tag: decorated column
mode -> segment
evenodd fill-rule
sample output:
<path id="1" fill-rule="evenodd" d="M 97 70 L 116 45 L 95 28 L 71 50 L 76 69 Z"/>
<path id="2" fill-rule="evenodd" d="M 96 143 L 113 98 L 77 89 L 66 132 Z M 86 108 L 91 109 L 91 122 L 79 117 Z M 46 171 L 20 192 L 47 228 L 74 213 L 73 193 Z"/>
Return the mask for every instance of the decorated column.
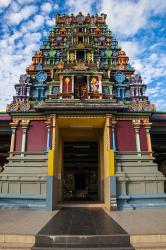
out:
<path id="1" fill-rule="evenodd" d="M 47 123 L 46 121 L 47 127 L 47 140 L 46 151 L 48 152 L 50 149 L 51 142 L 50 129 L 50 119 L 48 119 Z"/>
<path id="2" fill-rule="evenodd" d="M 116 121 L 112 121 L 112 144 L 114 152 L 115 154 L 116 152 L 116 146 L 115 133 L 115 127 L 117 122 Z"/>
<path id="3" fill-rule="evenodd" d="M 26 149 L 27 135 L 27 129 L 29 124 L 29 120 L 22 120 L 21 124 L 22 126 L 22 130 L 23 132 L 22 137 L 21 152 L 21 156 L 24 157 L 25 155 Z"/>
<path id="4" fill-rule="evenodd" d="M 12 131 L 11 139 L 10 150 L 10 157 L 14 157 L 13 156 L 15 145 L 16 130 L 18 123 L 12 122 L 14 123 L 10 123 Z"/>
<path id="5" fill-rule="evenodd" d="M 112 93 L 113 87 L 111 83 L 109 86 L 110 98 L 111 101 L 112 99 Z"/>
<path id="6" fill-rule="evenodd" d="M 74 99 L 74 75 L 72 75 L 71 79 L 72 77 L 72 92 L 73 96 L 72 94 L 72 99 Z"/>
<path id="7" fill-rule="evenodd" d="M 60 99 L 62 99 L 63 87 L 63 77 L 64 76 L 60 75 L 60 92 L 61 96 L 60 94 Z"/>
<path id="8" fill-rule="evenodd" d="M 138 120 L 133 120 L 133 124 L 135 131 L 136 146 L 137 155 L 140 157 L 141 157 L 141 153 L 140 140 L 139 132 L 140 126 L 140 121 Z"/>
<path id="9" fill-rule="evenodd" d="M 151 124 L 153 123 L 145 123 L 144 126 L 145 124 L 146 134 L 146 139 L 147 143 L 148 155 L 151 156 L 152 156 L 152 150 L 151 139 L 150 132 Z"/>
<path id="10" fill-rule="evenodd" d="M 90 93 L 89 95 L 90 89 L 90 75 L 87 75 L 87 85 L 88 95 L 88 99 L 90 99 Z"/>

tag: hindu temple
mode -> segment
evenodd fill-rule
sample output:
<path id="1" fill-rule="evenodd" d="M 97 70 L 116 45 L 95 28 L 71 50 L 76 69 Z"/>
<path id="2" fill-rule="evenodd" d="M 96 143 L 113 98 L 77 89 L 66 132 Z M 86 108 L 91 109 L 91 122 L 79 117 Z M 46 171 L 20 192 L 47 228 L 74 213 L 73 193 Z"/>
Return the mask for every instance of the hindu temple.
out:
<path id="1" fill-rule="evenodd" d="M 162 121 L 157 120 L 155 105 L 150 102 L 146 93 L 146 85 L 139 72 L 130 65 L 129 59 L 114 37 L 106 22 L 106 15 L 84 15 L 78 12 L 78 15 L 56 15 L 55 24 L 49 32 L 49 35 L 32 57 L 32 63 L 26 68 L 26 72 L 20 76 L 19 82 L 15 84 L 15 94 L 11 103 L 7 105 L 7 112 L 1 116 L 1 130 L 6 135 L 1 137 L 5 142 L 8 138 L 10 145 L 9 154 L 6 148 L 7 159 L 1 169 L 0 178 L 0 206 L 17 206 L 53 210 L 60 204 L 69 203 L 90 202 L 103 203 L 108 210 L 136 209 L 142 207 L 165 207 L 166 195 L 164 191 L 165 173 L 165 167 L 158 167 L 159 161 L 155 160 L 152 145 L 152 135 L 150 131 L 156 131 L 152 124 L 159 121 L 159 126 L 164 127 L 162 122 L 166 121 L 164 117 Z M 160 148 L 156 147 L 156 152 Z"/>

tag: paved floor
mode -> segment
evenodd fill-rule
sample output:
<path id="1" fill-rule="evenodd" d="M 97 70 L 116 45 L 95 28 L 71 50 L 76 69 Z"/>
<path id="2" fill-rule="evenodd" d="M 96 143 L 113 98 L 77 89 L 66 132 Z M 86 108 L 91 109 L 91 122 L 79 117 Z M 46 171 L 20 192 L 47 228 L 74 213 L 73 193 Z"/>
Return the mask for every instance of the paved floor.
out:
<path id="1" fill-rule="evenodd" d="M 62 208 L 59 213 L 52 218 L 39 233 L 40 234 L 55 235 L 102 235 L 123 234 L 127 234 L 123 228 L 118 224 L 101 208 Z"/>
<path id="2" fill-rule="evenodd" d="M 166 208 L 150 208 L 152 209 L 147 208 L 149 209 L 144 209 L 127 211 L 113 212 L 109 213 L 114 220 L 128 233 L 131 234 L 166 234 Z"/>
<path id="3" fill-rule="evenodd" d="M 132 211 L 128 211 L 112 212 L 110 214 L 112 219 L 125 231 L 130 234 L 166 234 L 166 207 L 161 209 L 144 209 Z M 57 211 L 52 212 L 46 211 L 31 211 L 19 209 L 0 209 L 0 234 L 36 234 L 50 221 L 53 217 L 58 212 L 57 219 L 60 215 L 60 213 Z M 93 216 L 88 215 L 88 217 L 82 214 L 82 223 L 87 222 L 91 219 L 92 221 Z M 108 219 L 108 217 L 104 215 L 102 220 Z M 76 223 L 76 216 L 75 218 L 72 223 Z M 100 229 L 100 222 L 97 227 Z M 94 216 L 98 216 L 97 211 Z M 91 230 L 95 230 L 94 228 Z M 102 229 L 102 223 L 101 226 Z"/>
<path id="4" fill-rule="evenodd" d="M 0 234 L 19 234 L 30 235 L 37 234 L 41 229 L 58 211 L 51 212 L 47 211 L 35 211 L 11 208 L 7 208 L 9 209 L 0 209 Z"/>

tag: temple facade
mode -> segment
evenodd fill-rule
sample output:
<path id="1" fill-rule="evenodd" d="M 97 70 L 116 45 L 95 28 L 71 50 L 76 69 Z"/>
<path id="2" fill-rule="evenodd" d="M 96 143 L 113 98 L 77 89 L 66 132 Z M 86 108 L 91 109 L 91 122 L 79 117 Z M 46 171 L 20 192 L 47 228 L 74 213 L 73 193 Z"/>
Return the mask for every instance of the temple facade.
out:
<path id="1" fill-rule="evenodd" d="M 56 15 L 56 24 L 50 31 L 48 37 L 32 58 L 32 64 L 27 67 L 26 74 L 21 75 L 19 82 L 15 86 L 16 93 L 11 104 L 7 104 L 7 112 L 10 118 L 11 136 L 10 150 L 8 161 L 0 175 L 0 206 L 19 206 L 53 210 L 61 203 L 94 202 L 103 203 L 108 210 L 135 209 L 141 207 L 157 207 L 166 206 L 166 196 L 164 192 L 164 174 L 158 170 L 158 165 L 153 160 L 150 130 L 152 124 L 150 120 L 151 114 L 155 112 L 155 105 L 151 104 L 146 93 L 146 87 L 140 75 L 129 63 L 129 59 L 113 36 L 106 23 L 106 14 L 91 16 L 80 13 L 76 16 L 72 15 Z"/>

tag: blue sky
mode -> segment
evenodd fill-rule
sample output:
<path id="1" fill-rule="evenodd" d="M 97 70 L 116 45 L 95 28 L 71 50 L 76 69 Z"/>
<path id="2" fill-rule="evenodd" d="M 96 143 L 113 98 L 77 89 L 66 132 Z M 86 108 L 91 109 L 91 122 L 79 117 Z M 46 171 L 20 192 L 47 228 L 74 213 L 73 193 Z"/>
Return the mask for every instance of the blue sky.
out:
<path id="1" fill-rule="evenodd" d="M 97 13 L 107 13 L 107 22 L 114 35 L 118 40 L 120 45 L 126 52 L 130 59 L 130 63 L 141 73 L 143 80 L 148 86 L 146 94 L 149 95 L 151 102 L 156 104 L 158 110 L 166 110 L 166 20 L 166 0 L 76 0 L 62 0 L 58 1 L 48 0 L 0 0 L 0 39 L 0 110 L 5 110 L 6 104 L 11 102 L 12 97 L 15 93 L 14 84 L 18 83 L 20 74 L 25 73 L 25 69 L 31 62 L 32 55 L 40 46 L 43 38 L 47 36 L 49 30 L 54 24 L 54 15 L 57 13 L 72 13 L 76 14 L 81 11 L 85 14 L 89 13 L 93 14 Z"/>

